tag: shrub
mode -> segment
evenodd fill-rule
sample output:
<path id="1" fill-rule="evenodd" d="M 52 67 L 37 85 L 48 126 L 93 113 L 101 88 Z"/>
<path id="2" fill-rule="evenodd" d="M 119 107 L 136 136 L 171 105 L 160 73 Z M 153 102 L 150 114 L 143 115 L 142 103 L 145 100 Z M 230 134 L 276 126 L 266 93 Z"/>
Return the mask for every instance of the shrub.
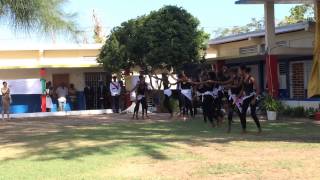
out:
<path id="1" fill-rule="evenodd" d="M 309 118 L 313 118 L 314 117 L 316 112 L 317 112 L 317 109 L 313 108 L 307 108 L 309 109 L 305 110 L 305 116 Z"/>
<path id="2" fill-rule="evenodd" d="M 305 111 L 304 107 L 300 106 L 293 108 L 293 115 L 292 113 L 293 117 L 305 117 Z"/>
<path id="3" fill-rule="evenodd" d="M 266 96 L 263 102 L 263 105 L 267 112 L 268 111 L 277 111 L 277 112 L 281 111 L 282 107 L 282 106 L 281 102 L 277 100 L 270 96 Z"/>

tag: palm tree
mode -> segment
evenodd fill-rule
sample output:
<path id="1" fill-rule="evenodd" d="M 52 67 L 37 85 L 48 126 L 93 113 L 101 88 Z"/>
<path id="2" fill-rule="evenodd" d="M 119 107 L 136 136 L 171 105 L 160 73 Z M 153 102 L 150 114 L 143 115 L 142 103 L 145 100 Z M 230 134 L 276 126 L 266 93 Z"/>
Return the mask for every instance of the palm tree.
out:
<path id="1" fill-rule="evenodd" d="M 50 34 L 59 33 L 67 33 L 76 37 L 76 35 L 80 33 L 77 28 L 75 21 L 73 20 L 76 14 L 70 14 L 63 11 L 62 7 L 67 0 L 0 0 L 0 21 L 8 23 L 9 26 L 13 27 L 15 31 L 29 32 L 32 30 L 33 32 Z"/>

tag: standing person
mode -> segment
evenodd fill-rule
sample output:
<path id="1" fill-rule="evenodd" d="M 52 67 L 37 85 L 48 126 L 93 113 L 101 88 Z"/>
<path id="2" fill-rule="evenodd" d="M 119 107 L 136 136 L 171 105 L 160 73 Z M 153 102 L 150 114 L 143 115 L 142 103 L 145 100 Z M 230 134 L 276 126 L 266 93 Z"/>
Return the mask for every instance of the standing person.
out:
<path id="1" fill-rule="evenodd" d="M 107 92 L 108 94 L 107 90 L 108 91 L 106 86 L 104 85 L 103 81 L 99 81 L 99 85 L 97 89 L 97 95 L 98 109 L 106 109 L 107 107 Z"/>
<path id="2" fill-rule="evenodd" d="M 170 118 L 174 117 L 173 116 L 173 110 L 171 106 L 170 99 L 172 95 L 172 90 L 170 89 L 171 85 L 169 81 L 168 73 L 164 72 L 163 74 L 162 72 L 162 77 L 160 78 L 156 76 L 151 76 L 156 79 L 161 80 L 164 88 L 164 98 L 163 105 L 167 110 L 170 115 Z"/>
<path id="3" fill-rule="evenodd" d="M 4 114 L 7 114 L 7 118 L 10 119 L 10 107 L 11 99 L 10 90 L 8 86 L 7 82 L 3 82 L 3 87 L 1 88 L 2 98 L 2 120 L 4 120 Z"/>
<path id="4" fill-rule="evenodd" d="M 86 109 L 88 110 L 93 109 L 94 103 L 94 92 L 93 88 L 88 85 L 84 88 L 84 93 L 85 99 Z"/>
<path id="5" fill-rule="evenodd" d="M 199 79 L 200 79 L 200 80 L 200 84 L 196 86 L 196 93 L 198 97 L 199 101 L 201 105 L 203 117 L 203 119 L 205 123 L 207 122 L 207 118 L 205 112 L 205 106 L 203 102 L 204 98 L 204 94 L 206 91 L 206 87 L 205 89 L 204 83 L 201 83 L 202 82 L 204 82 L 208 80 L 207 78 L 207 74 L 206 72 L 202 72 Z"/>
<path id="6" fill-rule="evenodd" d="M 180 74 L 178 74 L 178 79 L 176 79 L 172 76 L 177 82 L 177 86 L 176 87 L 178 99 L 179 111 L 179 117 L 182 117 L 182 113 L 183 115 L 182 111 L 183 107 L 181 99 L 181 85 L 178 80 L 179 79 L 183 78 L 182 77 L 182 75 Z"/>
<path id="7" fill-rule="evenodd" d="M 228 106 L 227 110 L 228 114 L 228 133 L 232 132 L 231 131 L 231 126 L 233 119 L 233 115 L 234 109 L 238 114 L 241 119 L 241 114 L 242 110 L 241 105 L 239 101 L 241 95 L 242 89 L 242 80 L 240 76 L 239 77 L 238 69 L 232 69 L 231 72 L 231 78 L 228 85 L 226 85 L 226 89 L 228 89 Z"/>
<path id="8" fill-rule="evenodd" d="M 127 107 L 127 98 L 126 93 L 127 95 L 126 88 L 123 81 L 121 80 L 119 80 L 119 84 L 121 88 L 120 97 L 120 104 L 119 102 L 120 106 L 120 110 L 122 111 L 126 109 Z"/>
<path id="9" fill-rule="evenodd" d="M 113 113 L 119 113 L 119 105 L 121 90 L 121 86 L 119 82 L 118 83 L 117 78 L 118 77 L 114 76 L 113 75 L 112 80 L 110 83 L 110 87 L 109 85 L 112 101 L 112 105 Z"/>
<path id="10" fill-rule="evenodd" d="M 138 115 L 140 104 L 142 105 L 142 119 L 144 119 L 144 113 L 148 119 L 149 118 L 147 114 L 148 107 L 147 106 L 146 94 L 149 88 L 148 89 L 148 85 L 145 81 L 145 79 L 143 75 L 140 75 L 139 78 L 139 80 L 137 84 L 131 91 L 132 92 L 136 90 L 136 104 L 134 109 L 133 120 L 134 118 L 138 119 Z"/>
<path id="11" fill-rule="evenodd" d="M 196 85 L 192 87 L 192 97 L 193 113 L 193 117 L 195 117 L 198 113 L 198 109 L 197 109 L 199 106 L 199 98 L 196 93 L 197 91 L 197 89 L 198 85 Z M 199 83 L 199 81 L 200 81 L 198 77 L 194 77 L 193 79 L 192 77 L 192 81 L 195 83 Z"/>
<path id="12" fill-rule="evenodd" d="M 203 92 L 202 97 L 203 107 L 203 111 L 204 121 L 207 122 L 207 118 L 209 120 L 213 128 L 214 126 L 215 128 L 215 124 L 213 120 L 214 116 L 215 116 L 214 111 L 214 97 L 212 92 L 214 85 L 212 80 L 209 84 L 209 82 L 203 84 L 202 87 L 201 91 Z M 204 82 L 210 79 L 207 73 L 204 73 L 202 76 L 201 81 Z"/>
<path id="13" fill-rule="evenodd" d="M 177 80 L 180 85 L 181 91 L 180 97 L 182 110 L 182 116 L 183 120 L 187 120 L 188 110 L 190 110 L 191 114 L 191 118 L 193 115 L 192 96 L 192 83 L 190 79 L 188 78 L 184 72 L 181 73 L 181 78 Z"/>
<path id="14" fill-rule="evenodd" d="M 66 87 L 64 82 L 63 81 L 57 89 L 56 89 L 55 93 L 57 94 L 59 107 L 59 111 L 63 111 L 65 110 L 65 106 L 67 102 L 68 90 L 68 88 Z"/>
<path id="15" fill-rule="evenodd" d="M 248 107 L 250 106 L 251 114 L 252 117 L 258 129 L 258 132 L 261 133 L 262 131 L 260 123 L 258 118 L 256 114 L 256 95 L 259 94 L 259 89 L 256 82 L 254 77 L 250 75 L 250 69 L 245 66 L 241 66 L 240 69 L 240 73 L 242 77 L 243 81 L 242 80 L 243 86 L 243 95 L 242 110 L 240 119 L 241 121 L 242 129 L 243 133 L 246 133 L 246 116 Z"/>
<path id="16" fill-rule="evenodd" d="M 48 81 L 46 84 L 46 92 L 45 90 L 46 94 L 46 112 L 51 112 L 51 111 L 53 104 L 53 88 L 51 82 L 52 81 Z"/>
<path id="17" fill-rule="evenodd" d="M 74 86 L 74 84 L 70 84 L 69 91 L 69 95 L 70 99 L 72 106 L 71 104 L 72 110 L 77 110 L 77 91 Z"/>

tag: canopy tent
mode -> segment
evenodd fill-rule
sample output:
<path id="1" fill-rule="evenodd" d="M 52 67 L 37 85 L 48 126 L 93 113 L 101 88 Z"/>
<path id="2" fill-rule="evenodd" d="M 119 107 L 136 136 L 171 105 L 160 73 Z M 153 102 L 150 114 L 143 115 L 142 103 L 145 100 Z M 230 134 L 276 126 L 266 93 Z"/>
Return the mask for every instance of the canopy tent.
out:
<path id="1" fill-rule="evenodd" d="M 268 92 L 273 96 L 277 96 L 278 87 L 277 66 L 277 58 L 272 51 L 274 47 L 275 30 L 274 17 L 274 4 L 315 4 L 316 14 L 316 31 L 314 53 L 314 59 L 311 77 L 308 87 L 308 97 L 312 97 L 320 94 L 320 51 L 320 26 L 319 22 L 320 16 L 320 0 L 238 0 L 234 3 L 239 4 L 264 4 L 265 8 L 265 20 L 266 28 L 265 26 L 266 32 L 266 44 L 268 51 L 268 55 L 266 61 L 268 71 L 267 76 L 269 87 L 271 87 Z"/>

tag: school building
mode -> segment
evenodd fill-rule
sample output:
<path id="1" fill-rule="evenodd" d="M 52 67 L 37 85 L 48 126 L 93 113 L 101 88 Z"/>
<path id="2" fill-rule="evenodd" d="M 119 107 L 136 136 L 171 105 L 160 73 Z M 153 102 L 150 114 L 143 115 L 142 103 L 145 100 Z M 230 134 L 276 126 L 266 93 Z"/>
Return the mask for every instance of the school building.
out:
<path id="1" fill-rule="evenodd" d="M 77 108 L 81 110 L 85 108 L 84 96 L 83 91 L 86 85 L 90 85 L 92 87 L 96 87 L 101 79 L 105 82 L 106 74 L 101 66 L 97 63 L 96 58 L 103 44 L 84 44 L 62 45 L 57 44 L 41 46 L 22 46 L 16 45 L 12 46 L 3 44 L 0 47 L 0 79 L 4 81 L 16 80 L 39 79 L 43 76 L 46 81 L 51 81 L 56 89 L 63 81 L 67 85 L 73 83 L 78 92 L 77 94 L 78 98 Z M 22 90 L 17 93 L 12 94 L 13 102 L 11 106 L 11 113 L 41 112 L 41 93 L 34 94 L 26 93 Z M 29 85 L 26 81 L 19 81 L 20 85 L 15 84 L 18 87 L 8 87 L 12 88 L 12 92 L 17 91 L 15 88 L 25 88 L 20 86 L 24 86 L 27 90 Z"/>
<path id="2" fill-rule="evenodd" d="M 313 50 L 315 35 L 315 22 L 302 22 L 296 24 L 275 28 L 275 41 L 276 46 L 272 48 L 273 53 L 277 54 L 277 74 L 274 74 L 277 78 L 279 86 L 278 93 L 278 97 L 289 104 L 296 105 L 300 105 L 313 106 L 317 107 L 319 103 L 318 99 L 307 99 L 307 89 L 311 72 L 313 57 Z M 225 64 L 231 67 L 235 67 L 244 64 L 251 68 L 252 73 L 261 89 L 266 91 L 268 87 L 267 78 L 267 68 L 266 59 L 265 30 L 224 37 L 210 40 L 207 52 L 207 61 L 211 63 Z"/>

